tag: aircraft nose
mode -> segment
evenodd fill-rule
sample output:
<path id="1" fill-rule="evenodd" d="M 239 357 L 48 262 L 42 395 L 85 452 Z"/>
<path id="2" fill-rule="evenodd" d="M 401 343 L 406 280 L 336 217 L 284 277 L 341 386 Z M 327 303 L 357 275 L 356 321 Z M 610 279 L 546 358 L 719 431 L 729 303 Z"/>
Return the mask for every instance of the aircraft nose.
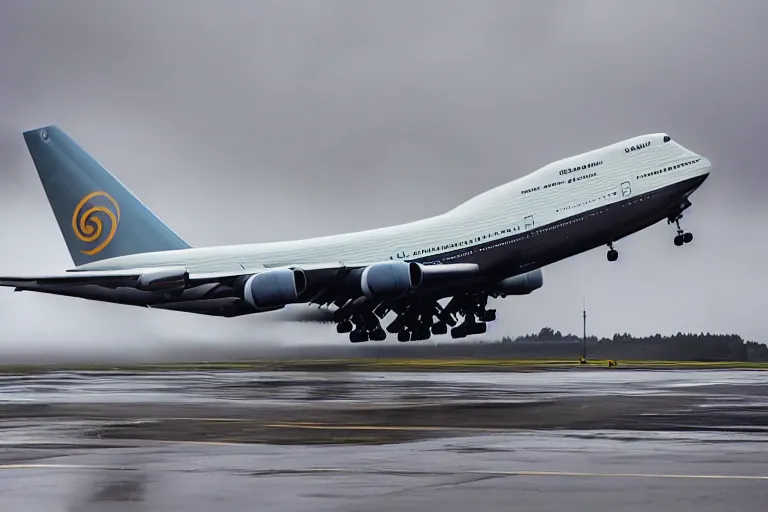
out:
<path id="1" fill-rule="evenodd" d="M 706 158 L 702 157 L 702 163 L 704 163 L 704 166 L 702 170 L 703 174 L 707 177 L 708 177 L 711 171 L 712 167 L 711 161 Z"/>
<path id="2" fill-rule="evenodd" d="M 707 158 L 700 156 L 701 159 L 700 164 L 702 164 L 699 169 L 698 174 L 700 177 L 702 183 L 707 180 L 710 175 L 712 164 Z"/>

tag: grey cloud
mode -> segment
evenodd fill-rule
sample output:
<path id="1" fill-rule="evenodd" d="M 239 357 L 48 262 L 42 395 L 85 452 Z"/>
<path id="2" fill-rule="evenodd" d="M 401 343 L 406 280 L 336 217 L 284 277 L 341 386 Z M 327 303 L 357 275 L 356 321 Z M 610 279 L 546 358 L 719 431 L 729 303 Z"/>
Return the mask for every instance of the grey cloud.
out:
<path id="1" fill-rule="evenodd" d="M 542 2 L 350 1 L 200 2 L 130 2 L 9 0 L 0 4 L 0 165 L 3 229 L 2 273 L 57 270 L 70 262 L 21 139 L 20 131 L 51 122 L 59 124 L 102 161 L 162 217 L 195 246 L 313 236 L 375 227 L 439 213 L 481 191 L 523 175 L 550 161 L 641 133 L 664 131 L 712 160 L 717 170 L 696 197 L 685 226 L 696 234 L 695 244 L 676 251 L 670 227 L 658 226 L 620 243 L 621 264 L 608 266 L 600 249 L 546 269 L 545 288 L 530 297 L 503 301 L 499 330 L 516 333 L 550 326 L 578 332 L 582 295 L 588 296 L 594 332 L 737 331 L 760 340 L 767 328 L 752 307 L 762 299 L 764 243 L 756 235 L 765 216 L 762 136 L 766 131 L 768 71 L 762 63 L 768 5 L 760 1 L 560 1 Z M 60 330 L 75 336 L 98 315 L 121 327 L 99 329 L 113 339 L 170 337 L 290 340 L 293 328 L 254 319 L 232 321 L 120 308 L 65 299 L 1 294 L 0 305 L 14 317 L 0 328 L 7 340 L 55 339 Z M 302 327 L 307 336 L 346 342 L 331 329 Z"/>

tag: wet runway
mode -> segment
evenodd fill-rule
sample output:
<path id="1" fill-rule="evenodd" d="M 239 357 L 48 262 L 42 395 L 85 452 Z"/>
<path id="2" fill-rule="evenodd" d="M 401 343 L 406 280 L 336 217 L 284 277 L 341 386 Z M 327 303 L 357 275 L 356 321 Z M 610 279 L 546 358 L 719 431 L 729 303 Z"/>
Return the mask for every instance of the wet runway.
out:
<path id="1" fill-rule="evenodd" d="M 564 372 L 504 373 L 394 373 L 182 372 L 134 373 L 112 372 L 0 375 L 0 509 L 34 511 L 208 511 L 217 507 L 229 511 L 332 511 L 596 510 L 763 511 L 768 497 L 768 373 L 756 371 L 634 371 L 577 370 Z"/>

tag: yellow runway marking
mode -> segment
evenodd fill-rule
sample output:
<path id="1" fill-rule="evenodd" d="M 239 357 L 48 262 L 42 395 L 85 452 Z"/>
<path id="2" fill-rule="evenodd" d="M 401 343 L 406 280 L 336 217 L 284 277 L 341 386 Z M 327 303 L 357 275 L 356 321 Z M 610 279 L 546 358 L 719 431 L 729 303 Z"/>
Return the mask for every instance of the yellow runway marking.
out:
<path id="1" fill-rule="evenodd" d="M 423 431 L 439 431 L 443 430 L 460 431 L 481 431 L 485 432 L 494 431 L 502 431 L 503 429 L 486 428 L 478 427 L 460 427 L 389 425 L 360 425 L 328 424 L 308 422 L 288 422 L 282 423 L 257 424 L 261 427 L 272 428 L 292 428 L 315 429 L 338 430 L 400 430 Z M 154 421 L 165 421 L 216 422 L 229 423 L 246 422 L 253 423 L 253 420 L 241 418 L 198 418 L 172 417 L 170 418 L 156 418 L 141 420 L 149 422 Z"/>
<path id="2" fill-rule="evenodd" d="M 747 480 L 768 480 L 768 476 L 758 475 L 706 475 L 672 474 L 634 473 L 612 473 L 578 472 L 538 471 L 468 471 L 472 473 L 487 475 L 510 476 L 546 476 L 563 477 L 624 478 L 646 478 L 669 479 L 694 479 Z"/>
<path id="3" fill-rule="evenodd" d="M 475 432 L 507 432 L 508 429 L 488 427 L 469 427 L 447 426 L 430 426 L 408 425 L 362 425 L 330 424 L 307 422 L 289 422 L 285 423 L 262 424 L 261 427 L 274 428 L 293 428 L 339 430 L 391 430 L 414 431 L 449 431 L 454 432 L 458 431 Z"/>
<path id="4" fill-rule="evenodd" d="M 246 422 L 252 420 L 241 418 L 216 418 L 194 417 L 167 417 L 163 418 L 152 418 L 145 420 L 140 421 L 189 421 L 212 422 Z"/>
<path id="5" fill-rule="evenodd" d="M 194 441 L 172 440 L 152 440 L 151 442 L 170 444 L 206 445 L 215 446 L 247 446 L 255 444 L 262 444 L 260 443 L 239 442 L 235 441 Z"/>
<path id="6" fill-rule="evenodd" d="M 116 467 L 96 466 L 72 464 L 6 464 L 4 465 L 0 465 L 0 470 L 41 469 L 79 469 L 102 470 L 116 470 L 127 469 Z"/>
<path id="7" fill-rule="evenodd" d="M 724 480 L 768 480 L 768 476 L 762 475 L 711 475 L 636 473 L 609 473 L 587 472 L 543 471 L 531 471 L 525 470 L 513 471 L 491 470 L 472 470 L 453 472 L 441 472 L 399 470 L 395 469 L 351 470 L 336 468 L 315 468 L 313 469 L 299 469 L 294 472 L 317 473 L 394 473 L 413 476 L 443 474 L 449 475 L 468 474 L 503 477 L 508 476 L 528 476 L 561 477 L 602 478 L 643 478 L 666 479 L 701 479 Z"/>
<path id="8" fill-rule="evenodd" d="M 330 425 L 310 423 L 277 423 L 275 424 L 265 424 L 264 427 L 273 428 L 296 428 L 309 429 L 332 430 L 388 430 L 421 431 L 430 431 L 447 430 L 447 427 L 411 426 L 398 426 L 364 425 Z"/>

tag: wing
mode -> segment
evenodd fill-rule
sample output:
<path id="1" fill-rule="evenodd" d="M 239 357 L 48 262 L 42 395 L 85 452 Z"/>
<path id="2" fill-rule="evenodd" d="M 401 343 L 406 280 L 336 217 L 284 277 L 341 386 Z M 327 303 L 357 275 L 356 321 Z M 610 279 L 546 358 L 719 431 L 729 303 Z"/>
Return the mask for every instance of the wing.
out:
<path id="1" fill-rule="evenodd" d="M 186 288 L 211 283 L 230 284 L 240 277 L 269 271 L 273 268 L 261 267 L 249 271 L 197 273 L 189 273 L 185 267 L 159 267 L 118 270 L 88 271 L 70 270 L 60 274 L 32 276 L 0 276 L 0 286 L 24 288 L 39 286 L 63 286 L 96 285 L 109 288 L 126 287 L 149 291 L 167 291 Z M 315 265 L 291 267 L 285 268 L 299 268 L 319 277 L 348 267 L 341 264 L 333 265 Z"/>
<path id="2" fill-rule="evenodd" d="M 295 302 L 323 305 L 333 304 L 340 308 L 363 302 L 381 302 L 394 296 L 401 297 L 420 289 L 439 286 L 446 281 L 454 282 L 475 275 L 479 269 L 475 264 L 449 264 L 427 265 L 402 261 L 388 261 L 368 265 L 338 263 L 261 267 L 244 271 L 200 273 L 190 272 L 184 266 L 97 271 L 85 271 L 73 270 L 55 275 L 0 277 L 0 286 L 13 287 L 17 291 L 32 291 L 143 306 L 225 316 L 238 316 L 255 312 L 273 310 Z"/>
<path id="3" fill-rule="evenodd" d="M 22 276 L 0 277 L 0 286 L 14 287 L 20 290 L 42 287 L 95 285 L 110 288 L 126 287 L 149 291 L 162 291 L 183 287 L 188 283 L 189 275 L 184 267 L 176 268 L 165 268 L 139 269 L 98 271 L 70 271 L 56 275 Z"/>

